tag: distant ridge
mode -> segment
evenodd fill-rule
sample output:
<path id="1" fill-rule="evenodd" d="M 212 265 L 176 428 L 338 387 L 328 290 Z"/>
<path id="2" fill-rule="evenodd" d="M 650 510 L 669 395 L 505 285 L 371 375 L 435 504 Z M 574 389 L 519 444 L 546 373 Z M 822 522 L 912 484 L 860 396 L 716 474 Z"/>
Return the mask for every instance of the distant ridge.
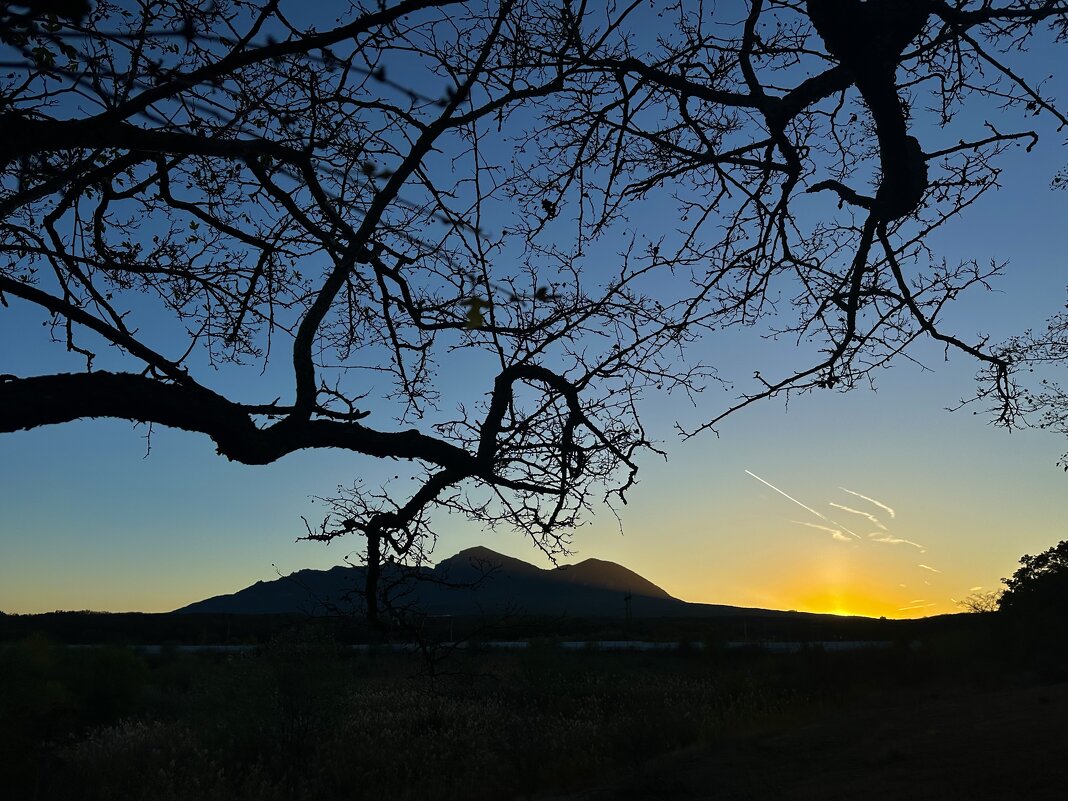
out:
<path id="1" fill-rule="evenodd" d="M 576 564 L 544 569 L 480 546 L 460 551 L 432 568 L 422 568 L 419 579 L 408 579 L 398 583 L 399 605 L 416 607 L 429 615 L 494 615 L 507 614 L 601 618 L 622 618 L 628 613 L 635 617 L 680 617 L 786 613 L 729 606 L 688 603 L 677 598 L 635 572 L 613 562 L 590 558 Z M 364 569 L 359 567 L 335 567 L 328 570 L 302 570 L 272 581 L 261 581 L 236 592 L 212 597 L 175 610 L 175 614 L 322 614 L 353 609 L 353 591 L 363 585 Z M 399 579 L 398 571 L 388 564 L 383 567 L 384 584 Z"/>
<path id="2" fill-rule="evenodd" d="M 543 569 L 518 559 L 497 553 L 482 545 L 463 550 L 439 563 L 437 570 L 451 578 L 472 576 L 482 566 L 496 567 L 495 575 L 503 574 L 512 579 L 535 579 L 549 584 L 593 588 L 621 593 L 629 592 L 633 595 L 677 601 L 663 589 L 631 570 L 613 562 L 590 558 L 573 565 L 563 565 L 550 569 Z"/>
<path id="3" fill-rule="evenodd" d="M 558 568 L 562 580 L 575 584 L 601 587 L 619 592 L 630 592 L 636 595 L 674 599 L 667 592 L 638 574 L 616 563 L 594 558 L 589 558 L 577 564 Z"/>

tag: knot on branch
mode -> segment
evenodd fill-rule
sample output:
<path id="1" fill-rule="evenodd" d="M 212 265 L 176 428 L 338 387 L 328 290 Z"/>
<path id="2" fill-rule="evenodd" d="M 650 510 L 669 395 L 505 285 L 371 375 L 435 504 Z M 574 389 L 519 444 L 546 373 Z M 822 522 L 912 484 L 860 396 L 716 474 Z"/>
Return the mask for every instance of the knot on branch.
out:
<path id="1" fill-rule="evenodd" d="M 809 0 L 807 6 L 812 22 L 830 54 L 837 58 L 849 74 L 868 107 L 875 125 L 879 142 L 882 176 L 871 211 L 881 220 L 889 221 L 906 216 L 918 207 L 928 184 L 926 160 L 919 142 L 908 133 L 905 113 L 896 87 L 895 76 L 900 57 L 909 43 L 921 33 L 927 21 L 929 4 L 921 0 Z"/>
<path id="2" fill-rule="evenodd" d="M 807 4 L 809 16 L 831 54 L 840 59 L 845 67 L 857 75 L 877 70 L 894 71 L 900 56 L 908 45 L 921 31 L 926 22 L 931 4 L 925 0 L 808 0 Z"/>

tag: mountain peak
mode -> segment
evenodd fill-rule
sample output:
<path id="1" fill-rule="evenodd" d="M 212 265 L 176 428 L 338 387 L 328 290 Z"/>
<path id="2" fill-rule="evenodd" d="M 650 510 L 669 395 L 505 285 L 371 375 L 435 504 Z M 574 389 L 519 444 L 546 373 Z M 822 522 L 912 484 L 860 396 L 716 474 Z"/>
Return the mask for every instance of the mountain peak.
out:
<path id="1" fill-rule="evenodd" d="M 501 554 L 483 546 L 474 546 L 460 551 L 452 556 L 442 560 L 438 564 L 434 571 L 445 577 L 460 581 L 471 580 L 476 573 L 480 576 L 484 574 L 533 575 L 541 572 L 540 568 L 519 559 Z"/>
<path id="2" fill-rule="evenodd" d="M 636 614 L 649 615 L 677 614 L 687 605 L 631 570 L 610 561 L 590 558 L 576 564 L 544 569 L 517 558 L 501 554 L 485 546 L 473 546 L 440 561 L 435 568 L 422 568 L 430 582 L 411 578 L 412 599 L 429 614 L 478 614 L 521 611 L 528 614 L 615 617 L 624 614 L 624 596 L 634 597 Z M 298 612 L 324 607 L 322 602 L 347 598 L 362 583 L 363 568 L 337 566 L 328 570 L 305 569 L 273 581 L 260 582 L 230 595 L 223 595 L 197 602 L 177 611 L 252 614 Z"/>
<path id="3" fill-rule="evenodd" d="M 589 558 L 575 564 L 562 566 L 556 569 L 568 582 L 601 587 L 607 590 L 644 596 L 668 599 L 674 599 L 669 593 L 642 576 L 615 562 L 593 558 Z"/>
<path id="4" fill-rule="evenodd" d="M 460 557 L 471 559 L 504 560 L 512 558 L 496 552 L 485 546 L 478 545 L 463 549 L 452 556 L 442 561 L 446 561 Z"/>

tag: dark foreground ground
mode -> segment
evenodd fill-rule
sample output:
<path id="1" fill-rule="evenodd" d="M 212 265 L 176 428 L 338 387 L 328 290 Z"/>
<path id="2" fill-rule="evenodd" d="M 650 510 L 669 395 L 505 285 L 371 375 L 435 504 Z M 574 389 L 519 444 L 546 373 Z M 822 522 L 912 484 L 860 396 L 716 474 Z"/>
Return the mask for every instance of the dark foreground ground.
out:
<path id="1" fill-rule="evenodd" d="M 996 627 L 970 623 L 878 650 L 839 652 L 813 647 L 792 655 L 687 647 L 668 652 L 620 653 L 568 650 L 547 639 L 520 653 L 474 648 L 430 665 L 417 655 L 377 651 L 356 654 L 316 627 L 280 629 L 256 650 L 234 654 L 192 654 L 173 649 L 149 654 L 124 647 L 73 648 L 40 635 L 0 644 L 0 799 L 84 801 L 361 801 L 539 799 L 618 801 L 625 799 L 822 799 L 1068 799 L 1068 661 L 1058 639 L 1045 638 L 1029 650 Z"/>
<path id="2" fill-rule="evenodd" d="M 1005 690 L 877 693 L 843 708 L 813 715 L 809 721 L 769 726 L 765 731 L 675 753 L 645 763 L 595 789 L 553 798 L 563 801 L 711 800 L 720 801 L 831 801 L 853 799 L 876 801 L 946 801 L 954 799 L 998 799 L 1004 801 L 1068 798 L 1068 683 Z"/>

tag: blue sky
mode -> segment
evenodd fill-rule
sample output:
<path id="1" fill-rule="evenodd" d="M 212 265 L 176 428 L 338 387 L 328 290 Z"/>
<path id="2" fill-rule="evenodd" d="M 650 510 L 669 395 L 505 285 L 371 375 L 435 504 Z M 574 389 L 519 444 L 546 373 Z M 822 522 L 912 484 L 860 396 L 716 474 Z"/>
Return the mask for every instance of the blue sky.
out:
<path id="1" fill-rule="evenodd" d="M 974 391 L 974 363 L 924 342 L 910 354 L 930 370 L 903 361 L 878 376 L 878 391 L 824 392 L 754 406 L 727 420 L 718 430 L 681 443 L 673 432 L 674 422 L 698 423 L 730 404 L 738 393 L 712 385 L 694 410 L 683 398 L 649 400 L 643 413 L 653 435 L 666 444 L 670 459 L 643 458 L 641 481 L 618 520 L 605 509 L 574 534 L 574 560 L 593 557 L 621 562 L 685 600 L 897 616 L 956 611 L 954 602 L 976 587 L 993 590 L 1024 552 L 1033 553 L 1068 537 L 1068 478 L 1055 466 L 1068 441 L 1039 431 L 1007 432 L 990 427 L 987 415 L 945 411 Z M 266 467 L 236 466 L 217 456 L 207 438 L 156 428 L 147 454 L 146 430 L 123 422 L 97 421 L 0 436 L 0 611 L 19 612 L 77 609 L 162 611 L 305 567 L 330 567 L 360 546 L 357 540 L 323 545 L 294 541 L 319 511 L 311 499 L 359 476 L 373 483 L 399 472 L 396 465 L 340 452 L 297 453 Z M 940 257 L 1011 262 L 992 293 L 972 292 L 948 308 L 943 326 L 967 338 L 980 333 L 999 339 L 1038 325 L 1065 306 L 1064 224 L 1068 217 L 1068 192 L 1049 189 L 1050 178 L 1067 161 L 1063 132 L 1047 135 L 1030 155 L 1020 149 L 1004 158 L 1003 185 L 932 240 Z M 78 369 L 79 364 L 50 344 L 34 312 L 14 306 L 0 311 L 0 371 L 19 374 Z M 702 341 L 697 352 L 733 378 L 785 372 L 798 356 L 792 343 L 761 340 L 750 330 Z M 461 519 L 439 518 L 438 557 L 477 544 L 545 565 L 545 556 L 518 534 L 482 532 Z M 641 219 L 652 230 L 673 224 L 668 209 Z M 843 526 L 861 536 L 845 543 L 831 534 Z M 465 375 L 442 375 L 443 386 L 461 388 Z M 901 542 L 878 542 L 867 535 L 881 532 Z"/>

